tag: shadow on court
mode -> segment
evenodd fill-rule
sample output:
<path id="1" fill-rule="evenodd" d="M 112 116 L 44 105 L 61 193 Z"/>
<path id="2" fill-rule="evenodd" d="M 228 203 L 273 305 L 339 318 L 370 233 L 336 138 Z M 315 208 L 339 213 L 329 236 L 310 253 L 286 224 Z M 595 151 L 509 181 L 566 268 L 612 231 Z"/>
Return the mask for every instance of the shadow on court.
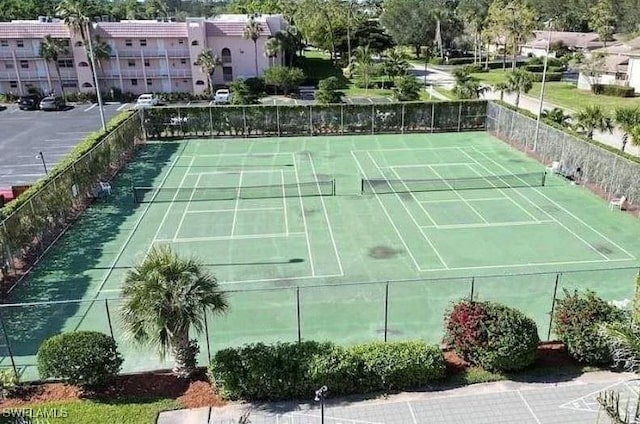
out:
<path id="1" fill-rule="evenodd" d="M 113 255 L 111 245 L 122 236 L 126 220 L 135 213 L 136 206 L 131 197 L 131 189 L 135 179 L 136 184 L 145 183 L 150 185 L 171 160 L 178 148 L 178 144 L 149 144 L 138 151 L 135 158 L 113 181 L 114 193 L 107 201 L 97 201 L 81 214 L 80 218 L 52 248 L 41 262 L 35 266 L 28 278 L 15 288 L 6 303 L 27 303 L 27 306 L 5 306 L 0 311 L 5 324 L 11 349 L 18 367 L 35 364 L 34 358 L 21 358 L 36 354 L 41 343 L 46 338 L 66 330 L 89 329 L 109 333 L 109 328 L 101 323 L 84 323 L 76 315 L 86 316 L 96 305 L 89 301 L 95 296 L 89 289 L 91 281 L 95 283 L 97 276 L 90 274 L 89 270 L 106 266 L 105 257 L 111 262 Z M 84 298 L 88 301 L 80 303 L 41 304 L 37 302 L 53 302 Z M 4 358 L 3 365 L 9 365 L 8 358 Z"/>

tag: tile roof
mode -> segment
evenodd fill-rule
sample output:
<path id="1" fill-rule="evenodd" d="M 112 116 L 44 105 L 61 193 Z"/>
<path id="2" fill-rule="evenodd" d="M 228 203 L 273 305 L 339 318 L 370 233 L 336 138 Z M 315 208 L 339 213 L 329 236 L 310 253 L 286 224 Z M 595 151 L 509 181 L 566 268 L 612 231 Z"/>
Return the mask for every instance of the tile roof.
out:
<path id="1" fill-rule="evenodd" d="M 233 36 L 232 37 L 242 36 L 248 19 L 245 15 L 223 15 L 225 19 L 214 18 L 206 21 L 206 33 L 207 37 Z M 264 17 L 259 17 L 255 19 L 260 25 L 262 29 L 261 36 L 267 37 L 273 35 L 268 23 Z M 235 20 L 230 20 L 230 16 L 235 17 Z"/>
<path id="2" fill-rule="evenodd" d="M 563 42 L 565 46 L 571 48 L 590 49 L 604 46 L 600 40 L 598 34 L 594 33 L 573 32 L 551 31 L 550 37 L 551 43 Z M 546 31 L 534 31 L 534 37 L 525 43 L 524 46 L 538 48 L 546 48 L 547 40 L 550 34 Z"/>
<path id="3" fill-rule="evenodd" d="M 97 34 L 102 37 L 107 38 L 188 38 L 187 28 L 187 24 L 183 22 L 159 22 L 150 20 L 148 21 L 103 22 L 99 23 L 97 29 Z"/>
<path id="4" fill-rule="evenodd" d="M 39 39 L 43 38 L 47 35 L 50 35 L 55 38 L 70 38 L 70 34 L 69 30 L 65 24 L 60 22 L 48 23 L 42 23 L 33 21 L 35 22 L 0 22 L 0 39 Z"/>

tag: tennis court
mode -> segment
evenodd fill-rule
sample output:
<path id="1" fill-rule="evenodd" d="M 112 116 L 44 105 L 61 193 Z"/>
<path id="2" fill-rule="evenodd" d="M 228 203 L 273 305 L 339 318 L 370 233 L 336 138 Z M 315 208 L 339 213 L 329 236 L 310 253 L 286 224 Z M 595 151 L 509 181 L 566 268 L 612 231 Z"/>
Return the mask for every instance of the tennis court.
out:
<path id="1" fill-rule="evenodd" d="M 423 338 L 438 343 L 442 333 L 442 314 L 451 302 L 473 293 L 475 298 L 495 300 L 517 307 L 537 321 L 541 337 L 546 339 L 553 296 L 565 288 L 592 288 L 609 301 L 631 299 L 640 253 L 640 226 L 636 219 L 609 208 L 607 203 L 584 189 L 553 175 L 546 175 L 544 167 L 484 132 L 463 133 L 219 140 L 195 140 L 178 143 L 149 143 L 113 184 L 113 197 L 90 208 L 36 267 L 29 280 L 13 291 L 11 302 L 35 302 L 26 306 L 5 307 L 3 311 L 13 355 L 28 375 L 33 372 L 34 356 L 42 339 L 63 330 L 90 329 L 113 333 L 126 357 L 126 371 L 156 368 L 160 365 L 152 352 L 137 349 L 124 339 L 118 318 L 117 299 L 124 274 L 155 244 L 169 243 L 182 253 L 198 255 L 230 294 L 231 313 L 224 317 L 209 317 L 207 336 L 200 339 L 202 363 L 206 363 L 207 350 L 256 341 L 332 340 L 343 343 L 385 339 Z M 43 305 L 37 302 L 53 300 L 60 303 Z"/>

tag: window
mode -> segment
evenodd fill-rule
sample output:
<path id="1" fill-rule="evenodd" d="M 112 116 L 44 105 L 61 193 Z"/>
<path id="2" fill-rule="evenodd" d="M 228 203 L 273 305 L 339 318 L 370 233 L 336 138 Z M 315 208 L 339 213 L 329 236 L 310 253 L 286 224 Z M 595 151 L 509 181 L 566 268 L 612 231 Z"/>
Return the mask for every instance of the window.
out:
<path id="1" fill-rule="evenodd" d="M 135 60 L 128 60 L 128 66 L 131 67 L 135 67 Z"/>
<path id="2" fill-rule="evenodd" d="M 17 81 L 10 81 L 10 88 L 17 88 L 18 86 Z"/>
<path id="3" fill-rule="evenodd" d="M 87 82 L 86 82 L 82 84 L 82 87 L 85 88 L 89 88 L 93 87 L 91 83 Z"/>
<path id="4" fill-rule="evenodd" d="M 200 44 L 199 43 L 198 40 L 193 40 L 191 44 L 192 46 L 196 46 Z"/>
<path id="5" fill-rule="evenodd" d="M 21 60 L 20 63 L 20 68 L 23 69 L 28 69 L 29 67 L 29 62 L 26 60 Z"/>
<path id="6" fill-rule="evenodd" d="M 138 80 L 136 79 L 132 79 L 131 81 L 131 85 L 133 86 L 137 86 L 138 84 Z"/>
<path id="7" fill-rule="evenodd" d="M 231 52 L 229 48 L 223 48 L 221 52 L 221 59 L 222 63 L 231 63 L 232 59 L 231 58 Z"/>
<path id="8" fill-rule="evenodd" d="M 144 60 L 144 65 L 145 67 L 149 67 L 150 65 L 150 61 L 147 59 Z"/>
<path id="9" fill-rule="evenodd" d="M 187 63 L 187 59 L 181 59 L 180 62 L 182 65 L 186 65 Z"/>
<path id="10" fill-rule="evenodd" d="M 66 81 L 68 82 L 63 82 L 62 86 L 65 88 L 73 88 L 77 87 L 77 83 L 73 81 Z"/>
<path id="11" fill-rule="evenodd" d="M 82 47 L 83 45 L 82 41 L 78 41 L 75 43 L 75 47 Z"/>
<path id="12" fill-rule="evenodd" d="M 147 46 L 147 40 L 145 39 L 140 39 L 139 42 L 141 47 L 146 46 Z"/>
<path id="13" fill-rule="evenodd" d="M 14 69 L 14 65 L 13 62 L 5 62 L 5 69 Z"/>
<path id="14" fill-rule="evenodd" d="M 8 47 L 8 40 L 0 40 L 0 47 Z"/>
<path id="15" fill-rule="evenodd" d="M 70 47 L 70 40 L 66 39 L 64 39 L 60 40 L 60 42 L 63 47 L 68 48 Z"/>
<path id="16" fill-rule="evenodd" d="M 223 67 L 223 80 L 226 82 L 231 81 L 233 80 L 233 76 L 232 67 Z"/>
<path id="17" fill-rule="evenodd" d="M 58 62 L 58 66 L 61 68 L 72 68 L 74 67 L 73 62 L 73 60 L 69 59 L 59 59 Z"/>
<path id="18" fill-rule="evenodd" d="M 16 43 L 17 47 L 24 47 L 24 40 L 16 40 Z"/>
<path id="19" fill-rule="evenodd" d="M 182 39 L 181 38 L 178 42 L 179 45 L 183 45 L 184 44 L 184 40 Z"/>
<path id="20" fill-rule="evenodd" d="M 125 42 L 125 46 L 130 47 L 132 46 L 132 40 L 130 39 L 126 39 Z"/>
<path id="21" fill-rule="evenodd" d="M 81 67 L 87 67 L 89 66 L 87 62 L 81 61 L 83 62 L 79 62 L 78 66 Z"/>
<path id="22" fill-rule="evenodd" d="M 200 80 L 197 80 L 196 83 L 196 85 L 201 86 L 205 84 L 204 81 Z"/>
<path id="23" fill-rule="evenodd" d="M 149 77 L 146 81 L 147 86 L 151 86 L 152 84 L 152 79 L 149 79 Z"/>

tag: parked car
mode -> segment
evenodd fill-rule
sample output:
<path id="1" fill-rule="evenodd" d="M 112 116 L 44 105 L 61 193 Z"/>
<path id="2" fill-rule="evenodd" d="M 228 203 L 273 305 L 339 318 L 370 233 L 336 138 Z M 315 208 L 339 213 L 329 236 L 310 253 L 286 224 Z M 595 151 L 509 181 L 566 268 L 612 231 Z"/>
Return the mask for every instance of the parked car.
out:
<path id="1" fill-rule="evenodd" d="M 40 100 L 40 96 L 33 94 L 22 96 L 18 99 L 19 110 L 37 110 Z"/>
<path id="2" fill-rule="evenodd" d="M 159 98 L 152 94 L 142 94 L 137 98 L 136 105 L 138 107 L 150 107 L 157 106 L 159 103 Z"/>
<path id="3" fill-rule="evenodd" d="M 40 109 L 44 111 L 59 110 L 63 110 L 66 106 L 65 99 L 61 96 L 47 96 L 41 100 L 39 105 Z"/>
<path id="4" fill-rule="evenodd" d="M 220 89 L 216 91 L 214 98 L 214 104 L 221 104 L 219 105 L 229 104 L 231 98 L 231 94 L 229 90 L 230 89 Z"/>

